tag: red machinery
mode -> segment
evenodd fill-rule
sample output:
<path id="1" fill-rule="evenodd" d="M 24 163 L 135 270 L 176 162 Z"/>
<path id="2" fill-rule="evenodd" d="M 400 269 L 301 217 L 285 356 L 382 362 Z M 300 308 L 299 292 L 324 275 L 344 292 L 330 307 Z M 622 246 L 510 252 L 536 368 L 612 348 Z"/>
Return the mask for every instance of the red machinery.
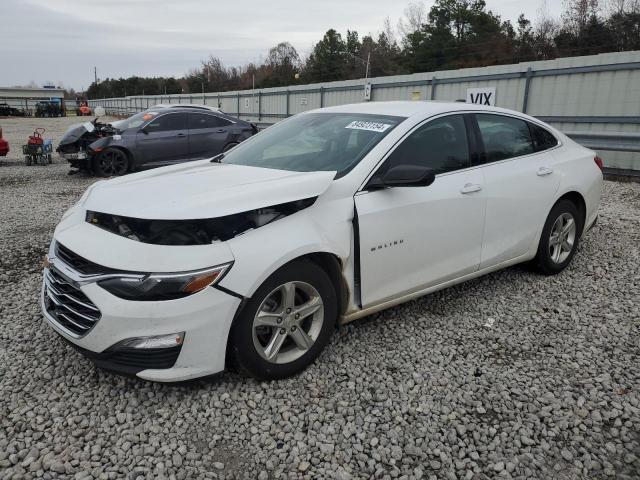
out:
<path id="1" fill-rule="evenodd" d="M 2 129 L 0 127 L 0 156 L 5 156 L 8 154 L 9 150 L 9 145 L 7 141 L 3 139 L 2 133 Z"/>
<path id="2" fill-rule="evenodd" d="M 91 109 L 88 105 L 88 102 L 85 100 L 77 100 L 76 103 L 76 115 L 79 116 L 87 116 L 91 115 Z"/>
<path id="3" fill-rule="evenodd" d="M 45 129 L 40 127 L 35 129 L 33 135 L 29 136 L 27 144 L 30 145 L 41 145 L 45 142 L 42 136 L 46 130 Z"/>
<path id="4" fill-rule="evenodd" d="M 23 153 L 25 158 L 25 164 L 28 166 L 34 164 L 39 164 L 43 165 L 48 163 L 52 163 L 52 155 L 53 147 L 52 140 L 50 139 L 45 140 L 42 136 L 46 130 L 43 128 L 36 128 L 33 135 L 29 136 L 28 139 L 27 144 L 22 146 Z"/>

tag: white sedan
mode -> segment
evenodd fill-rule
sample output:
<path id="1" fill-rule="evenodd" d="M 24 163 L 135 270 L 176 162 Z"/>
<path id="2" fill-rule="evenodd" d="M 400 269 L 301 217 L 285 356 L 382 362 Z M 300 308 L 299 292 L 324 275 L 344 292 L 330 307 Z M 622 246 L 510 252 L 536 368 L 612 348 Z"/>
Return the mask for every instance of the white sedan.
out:
<path id="1" fill-rule="evenodd" d="M 260 379 L 282 378 L 302 371 L 321 353 L 337 325 L 472 278 L 521 262 L 531 262 L 542 274 L 557 274 L 571 262 L 581 237 L 596 220 L 602 185 L 601 159 L 540 120 L 513 111 L 458 103 L 420 102 L 378 102 L 311 110 L 276 124 L 224 154 L 207 160 L 173 166 L 95 183 L 63 217 L 54 234 L 45 266 L 41 302 L 48 324 L 99 366 L 154 381 L 179 381 L 221 372 L 229 363 Z"/>

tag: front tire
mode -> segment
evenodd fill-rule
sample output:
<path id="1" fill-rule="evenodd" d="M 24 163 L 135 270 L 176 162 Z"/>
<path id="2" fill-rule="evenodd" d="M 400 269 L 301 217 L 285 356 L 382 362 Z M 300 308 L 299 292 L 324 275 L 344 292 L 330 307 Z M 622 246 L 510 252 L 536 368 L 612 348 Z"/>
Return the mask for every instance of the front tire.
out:
<path id="1" fill-rule="evenodd" d="M 129 161 L 126 153 L 119 149 L 115 148 L 107 148 L 94 156 L 92 163 L 92 169 L 95 174 L 101 177 L 121 176 L 127 173 L 129 168 Z"/>
<path id="2" fill-rule="evenodd" d="M 583 226 L 583 220 L 575 204 L 568 200 L 560 200 L 553 207 L 545 223 L 541 236 L 537 253 L 533 263 L 536 270 L 545 275 L 555 275 L 565 269 L 571 261 L 577 250 Z"/>
<path id="3" fill-rule="evenodd" d="M 300 372 L 313 362 L 327 344 L 335 327 L 338 312 L 336 292 L 332 283 L 326 272 L 315 263 L 302 259 L 286 265 L 270 276 L 259 288 L 242 310 L 232 328 L 230 338 L 230 353 L 240 369 L 259 379 L 269 380 L 285 378 Z"/>

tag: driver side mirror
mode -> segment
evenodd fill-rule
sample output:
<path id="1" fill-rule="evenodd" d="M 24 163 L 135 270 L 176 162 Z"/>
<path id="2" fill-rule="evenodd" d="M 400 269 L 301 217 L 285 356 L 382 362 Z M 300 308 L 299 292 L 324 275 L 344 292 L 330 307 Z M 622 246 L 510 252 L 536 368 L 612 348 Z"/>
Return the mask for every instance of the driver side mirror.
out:
<path id="1" fill-rule="evenodd" d="M 435 171 L 428 167 L 417 165 L 398 165 L 391 168 L 381 175 L 375 175 L 371 178 L 366 187 L 367 191 L 389 187 L 411 187 L 430 186 L 435 180 Z"/>

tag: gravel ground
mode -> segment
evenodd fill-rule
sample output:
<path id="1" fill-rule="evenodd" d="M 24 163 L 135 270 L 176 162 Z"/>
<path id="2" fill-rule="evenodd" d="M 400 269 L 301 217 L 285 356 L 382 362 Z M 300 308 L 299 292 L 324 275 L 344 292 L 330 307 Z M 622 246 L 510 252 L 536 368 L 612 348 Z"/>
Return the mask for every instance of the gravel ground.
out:
<path id="1" fill-rule="evenodd" d="M 93 180 L 80 176 L 67 176 L 68 167 L 61 162 L 48 166 L 23 167 L 15 151 L 36 122 L 59 134 L 76 119 L 37 120 L 0 121 L 15 154 L 0 165 L 0 478 L 189 478 L 417 478 L 442 479 L 533 478 L 541 479 L 640 478 L 640 184 L 606 182 L 600 221 L 586 237 L 571 267 L 556 278 L 537 276 L 517 266 L 386 311 L 342 328 L 316 363 L 299 377 L 266 384 L 228 372 L 209 380 L 169 386 L 120 377 L 99 370 L 64 343 L 42 320 L 37 301 L 41 278 L 40 263 L 57 220 Z"/>

